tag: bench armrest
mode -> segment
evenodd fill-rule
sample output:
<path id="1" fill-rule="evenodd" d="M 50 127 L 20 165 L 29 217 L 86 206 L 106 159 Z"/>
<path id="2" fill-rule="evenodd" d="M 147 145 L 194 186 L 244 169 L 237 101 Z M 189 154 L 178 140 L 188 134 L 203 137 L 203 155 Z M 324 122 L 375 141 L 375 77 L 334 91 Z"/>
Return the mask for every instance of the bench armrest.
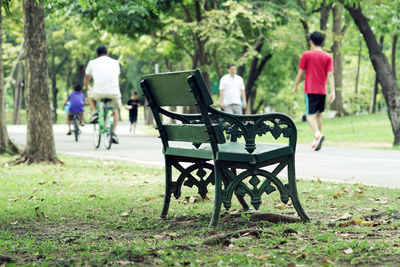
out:
<path id="1" fill-rule="evenodd" d="M 255 139 L 257 135 L 261 136 L 270 133 L 276 139 L 282 136 L 289 139 L 289 144 L 293 149 L 295 151 L 297 139 L 297 129 L 292 119 L 288 116 L 282 113 L 272 113 L 248 115 L 240 115 L 227 113 L 210 106 L 211 118 L 218 121 L 223 129 L 226 133 L 232 135 L 234 142 L 237 137 L 244 137 L 245 141 L 245 148 L 249 153 L 253 153 L 256 148 Z"/>
<path id="2" fill-rule="evenodd" d="M 201 114 L 184 114 L 171 111 L 167 110 L 163 108 L 159 108 L 160 115 L 161 114 L 162 114 L 172 119 L 178 120 L 179 121 L 185 124 L 194 124 L 203 123 L 203 119 Z"/>

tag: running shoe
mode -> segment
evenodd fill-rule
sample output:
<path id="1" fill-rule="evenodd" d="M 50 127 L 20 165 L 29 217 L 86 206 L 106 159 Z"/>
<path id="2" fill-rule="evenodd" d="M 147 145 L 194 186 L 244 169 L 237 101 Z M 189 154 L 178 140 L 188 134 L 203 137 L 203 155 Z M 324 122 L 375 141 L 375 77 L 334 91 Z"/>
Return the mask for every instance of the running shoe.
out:
<path id="1" fill-rule="evenodd" d="M 321 133 L 318 137 L 314 138 L 314 139 L 312 143 L 312 149 L 315 151 L 319 151 L 321 149 L 323 141 L 324 141 L 324 135 L 322 134 Z"/>
<path id="2" fill-rule="evenodd" d="M 112 136 L 112 143 L 117 144 L 119 144 L 119 140 L 115 133 L 113 131 Z"/>
<path id="3" fill-rule="evenodd" d="M 89 122 L 89 123 L 93 124 L 98 122 L 98 113 L 97 112 L 93 114 Z"/>

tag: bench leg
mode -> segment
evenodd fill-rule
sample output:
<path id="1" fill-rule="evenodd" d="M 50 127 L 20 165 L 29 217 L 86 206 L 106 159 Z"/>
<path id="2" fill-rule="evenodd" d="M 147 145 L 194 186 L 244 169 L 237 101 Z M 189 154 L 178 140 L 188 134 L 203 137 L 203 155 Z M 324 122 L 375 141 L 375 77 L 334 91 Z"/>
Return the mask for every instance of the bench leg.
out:
<path id="1" fill-rule="evenodd" d="M 244 198 L 244 197 L 239 195 L 235 193 L 236 196 L 243 209 L 243 211 L 247 211 L 251 208 L 250 207 Z M 232 168 L 231 170 L 236 176 L 237 172 L 236 169 Z"/>
<path id="2" fill-rule="evenodd" d="M 290 194 L 292 201 L 294 207 L 302 221 L 305 222 L 310 221 L 310 219 L 304 210 L 300 202 L 298 195 L 296 183 L 295 168 L 295 163 L 294 158 L 293 158 L 289 160 L 288 167 L 288 180 L 290 188 Z"/>
<path id="3" fill-rule="evenodd" d="M 171 200 L 172 182 L 172 166 L 168 159 L 166 157 L 165 159 L 165 181 L 166 185 L 165 189 L 164 202 L 163 208 L 161 214 L 161 218 L 166 218 L 168 213 L 170 201 Z"/>
<path id="4" fill-rule="evenodd" d="M 215 191 L 214 208 L 213 212 L 209 226 L 209 228 L 213 228 L 216 227 L 219 219 L 221 209 L 222 201 L 222 175 L 220 171 L 219 170 L 218 165 L 215 161 L 214 163 L 214 167 L 215 185 Z"/>

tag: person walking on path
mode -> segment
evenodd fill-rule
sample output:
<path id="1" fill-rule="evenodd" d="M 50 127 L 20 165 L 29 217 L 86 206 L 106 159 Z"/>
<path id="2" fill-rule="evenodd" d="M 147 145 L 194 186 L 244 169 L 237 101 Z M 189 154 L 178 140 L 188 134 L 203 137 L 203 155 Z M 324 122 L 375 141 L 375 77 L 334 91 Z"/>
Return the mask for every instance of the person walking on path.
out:
<path id="1" fill-rule="evenodd" d="M 311 47 L 311 50 L 304 52 L 298 65 L 299 69 L 292 92 L 296 94 L 299 85 L 305 73 L 305 87 L 306 113 L 306 119 L 314 134 L 314 138 L 311 145 L 312 149 L 316 151 L 320 150 L 325 137 L 321 132 L 322 128 L 322 114 L 325 109 L 325 103 L 327 91 L 327 80 L 330 88 L 329 103 L 332 103 L 335 99 L 335 93 L 333 71 L 333 59 L 327 52 L 323 51 L 322 47 L 325 36 L 319 32 L 313 32 L 309 38 L 309 43 Z"/>
<path id="2" fill-rule="evenodd" d="M 97 58 L 89 61 L 85 71 L 84 86 L 88 93 L 88 101 L 93 113 L 90 123 L 94 123 L 98 120 L 97 107 L 97 101 L 106 98 L 112 99 L 109 104 L 113 107 L 113 114 L 114 119 L 113 130 L 113 143 L 119 143 L 117 136 L 115 135 L 117 123 L 119 120 L 119 114 L 118 110 L 122 107 L 121 98 L 121 94 L 119 86 L 120 65 L 118 61 L 109 57 L 107 49 L 104 45 L 97 48 Z M 92 76 L 94 81 L 93 88 L 88 87 Z"/>
<path id="3" fill-rule="evenodd" d="M 244 82 L 242 77 L 236 74 L 237 70 L 236 66 L 233 64 L 228 64 L 228 74 L 224 75 L 220 80 L 219 88 L 220 92 L 220 105 L 221 109 L 229 113 L 236 114 L 243 114 L 243 112 L 246 108 L 246 99 Z"/>
<path id="4" fill-rule="evenodd" d="M 138 99 L 137 100 L 138 95 L 137 92 L 132 92 L 132 94 L 131 99 L 129 99 L 126 106 L 129 111 L 129 120 L 131 124 L 130 128 L 130 132 L 136 133 L 137 122 L 138 108 L 140 105 L 140 103 Z"/>
<path id="5" fill-rule="evenodd" d="M 81 126 L 84 126 L 83 117 L 84 106 L 85 98 L 84 94 L 80 91 L 82 91 L 82 86 L 80 85 L 75 85 L 74 90 L 68 97 L 65 103 L 64 104 L 65 107 L 69 101 L 69 106 L 67 118 L 67 124 L 69 129 L 67 135 L 71 135 L 71 119 L 72 121 L 74 114 L 78 114 Z"/>

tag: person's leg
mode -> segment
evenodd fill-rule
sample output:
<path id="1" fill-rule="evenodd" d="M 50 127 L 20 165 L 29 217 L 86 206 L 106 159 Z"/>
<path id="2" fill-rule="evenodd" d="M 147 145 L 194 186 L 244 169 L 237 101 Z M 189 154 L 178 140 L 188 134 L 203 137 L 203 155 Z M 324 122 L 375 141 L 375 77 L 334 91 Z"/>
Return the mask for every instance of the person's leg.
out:
<path id="1" fill-rule="evenodd" d="M 132 114 L 134 115 L 132 119 L 133 119 L 132 124 L 133 122 L 133 133 L 137 132 L 136 131 L 137 123 L 137 114 Z"/>
<path id="2" fill-rule="evenodd" d="M 322 111 L 321 113 L 317 113 L 316 118 L 318 124 L 318 128 L 321 133 L 322 129 Z"/>
<path id="3" fill-rule="evenodd" d="M 97 123 L 98 118 L 97 107 L 97 101 L 100 100 L 97 96 L 93 91 L 94 90 L 90 90 L 88 93 L 88 100 L 90 107 L 92 111 L 92 116 L 90 119 L 89 123 Z"/>
<path id="4" fill-rule="evenodd" d="M 314 134 L 314 136 L 317 136 L 320 131 L 318 123 L 317 114 L 308 114 L 310 115 L 306 115 L 306 119 Z"/>
<path id="5" fill-rule="evenodd" d="M 84 117 L 83 116 L 84 112 L 82 112 L 79 114 L 80 124 L 82 126 L 86 125 L 85 124 L 84 121 Z"/>
<path id="6" fill-rule="evenodd" d="M 233 110 L 233 105 L 226 105 L 224 109 L 224 110 L 226 113 L 230 113 L 233 114 L 234 113 Z"/>
<path id="7" fill-rule="evenodd" d="M 114 133 L 116 132 L 117 124 L 119 120 L 119 114 L 118 110 L 115 110 L 113 113 L 114 121 L 113 125 L 113 129 Z"/>
<path id="8" fill-rule="evenodd" d="M 90 107 L 92 111 L 93 112 L 97 112 L 97 103 L 94 99 L 90 98 L 88 98 L 88 100 Z"/>
<path id="9" fill-rule="evenodd" d="M 67 135 L 71 135 L 71 114 L 70 112 L 67 118 L 67 120 L 68 130 Z"/>
<path id="10" fill-rule="evenodd" d="M 236 105 L 232 105 L 233 113 L 236 114 L 241 114 L 239 115 L 243 114 L 243 110 L 241 105 L 235 104 Z"/>

